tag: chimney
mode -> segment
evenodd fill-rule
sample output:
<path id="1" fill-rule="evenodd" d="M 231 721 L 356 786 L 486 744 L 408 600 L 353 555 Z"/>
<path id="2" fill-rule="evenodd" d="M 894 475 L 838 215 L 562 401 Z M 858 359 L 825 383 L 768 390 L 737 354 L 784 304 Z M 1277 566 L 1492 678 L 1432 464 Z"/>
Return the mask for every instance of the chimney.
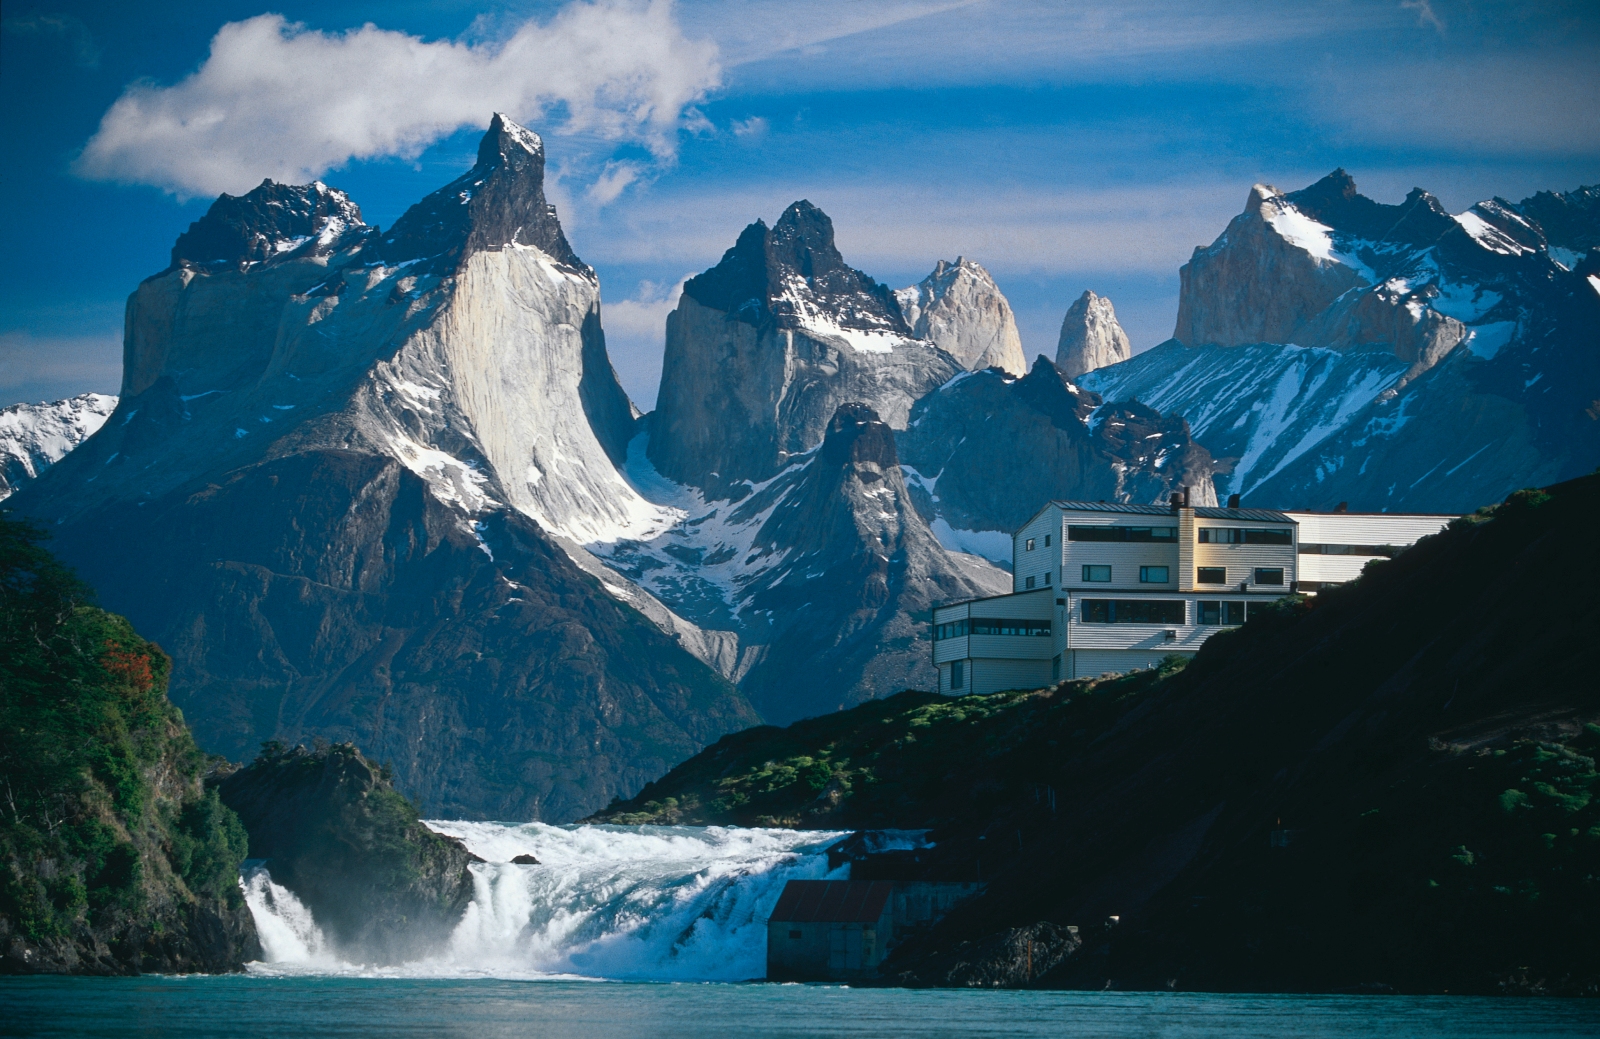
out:
<path id="1" fill-rule="evenodd" d="M 1228 509 L 1236 509 L 1240 508 L 1240 495 L 1236 493 L 1229 495 L 1227 505 Z"/>
<path id="2" fill-rule="evenodd" d="M 1334 509 L 1334 513 L 1339 514 L 1348 513 L 1349 505 L 1347 501 L 1343 501 L 1338 503 Z"/>
<path id="3" fill-rule="evenodd" d="M 1182 505 L 1185 509 L 1190 507 L 1190 489 L 1187 485 L 1182 488 Z"/>
<path id="4" fill-rule="evenodd" d="M 1170 508 L 1175 513 L 1179 511 L 1183 504 L 1182 495 L 1174 491 L 1170 496 Z"/>

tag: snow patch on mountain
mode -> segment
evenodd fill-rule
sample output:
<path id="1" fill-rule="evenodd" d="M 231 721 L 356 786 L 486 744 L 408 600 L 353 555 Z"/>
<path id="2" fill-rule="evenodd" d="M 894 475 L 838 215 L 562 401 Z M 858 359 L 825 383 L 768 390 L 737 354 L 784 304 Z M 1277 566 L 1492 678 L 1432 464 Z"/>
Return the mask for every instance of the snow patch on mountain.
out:
<path id="1" fill-rule="evenodd" d="M 96 393 L 86 393 L 68 399 L 45 403 L 20 403 L 0 410 L 0 500 L 5 499 L 42 473 L 95 433 L 111 415 L 118 402 L 118 396 Z"/>

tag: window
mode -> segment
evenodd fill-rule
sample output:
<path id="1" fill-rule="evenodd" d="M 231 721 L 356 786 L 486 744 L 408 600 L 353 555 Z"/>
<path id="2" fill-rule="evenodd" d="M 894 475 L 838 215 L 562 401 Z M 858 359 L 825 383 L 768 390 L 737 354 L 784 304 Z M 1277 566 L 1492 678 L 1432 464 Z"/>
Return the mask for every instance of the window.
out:
<path id="1" fill-rule="evenodd" d="M 1052 658 L 1051 679 L 1052 682 L 1060 681 L 1061 673 L 1062 656 L 1058 654 Z"/>
<path id="2" fill-rule="evenodd" d="M 1177 527 L 1087 526 L 1071 526 L 1068 530 L 1069 541 L 1098 542 L 1175 542 L 1177 537 Z"/>
<path id="3" fill-rule="evenodd" d="M 1044 543 L 1045 547 L 1050 547 L 1052 543 L 1052 535 L 1046 534 L 1044 538 Z"/>
<path id="4" fill-rule="evenodd" d="M 1030 538 L 1025 541 L 1025 551 L 1033 551 L 1035 546 L 1035 539 Z"/>
<path id="5" fill-rule="evenodd" d="M 1165 566 L 1140 566 L 1140 583 L 1168 583 L 1169 568 Z"/>
<path id="6" fill-rule="evenodd" d="M 1222 567 L 1199 567 L 1197 571 L 1197 583 L 1204 584 L 1226 584 L 1226 569 Z"/>
<path id="7" fill-rule="evenodd" d="M 1049 636 L 1051 632 L 1049 620 L 1012 619 L 998 618 L 972 618 L 971 623 L 971 635 L 1004 635 Z"/>
<path id="8" fill-rule="evenodd" d="M 1243 624 L 1246 619 L 1246 603 L 1234 601 L 1202 601 L 1197 602 L 1198 623 L 1202 625 L 1235 626 Z"/>
<path id="9" fill-rule="evenodd" d="M 959 689 L 963 688 L 964 682 L 964 661 L 956 661 L 951 664 L 951 680 L 950 685 L 951 689 Z"/>
<path id="10" fill-rule="evenodd" d="M 1081 615 L 1083 623 L 1183 624 L 1185 619 L 1185 603 L 1181 600 L 1117 600 L 1085 599 L 1081 601 Z"/>
<path id="11" fill-rule="evenodd" d="M 1034 589 L 1036 580 L 1034 576 L 1030 576 L 1025 579 L 1025 587 L 1028 589 Z"/>
<path id="12" fill-rule="evenodd" d="M 801 939 L 803 936 L 803 931 L 791 929 L 788 933 L 789 939 Z"/>
<path id="13" fill-rule="evenodd" d="M 1383 545 L 1360 545 L 1301 543 L 1298 547 L 1298 554 L 1356 555 L 1361 556 L 1378 556 L 1392 558 L 1400 554 L 1404 550 L 1404 546 Z"/>
<path id="14" fill-rule="evenodd" d="M 1256 568 L 1254 572 L 1254 583 L 1260 585 L 1284 585 L 1284 570 L 1280 568 Z"/>
<path id="15" fill-rule="evenodd" d="M 935 641 L 946 639 L 966 636 L 968 632 L 968 620 L 962 619 L 956 621 L 934 624 L 933 636 Z"/>
<path id="16" fill-rule="evenodd" d="M 1046 572 L 1043 576 L 1042 582 L 1045 587 L 1051 586 L 1053 572 Z"/>
<path id="17" fill-rule="evenodd" d="M 1083 565 L 1082 570 L 1082 581 L 1087 582 L 1110 582 L 1112 578 L 1112 567 L 1108 565 Z"/>
<path id="18" fill-rule="evenodd" d="M 1210 527 L 1201 527 L 1198 531 L 1198 543 L 1235 544 L 1257 544 L 1290 545 L 1293 539 L 1292 531 L 1287 529 L 1253 529 Z"/>

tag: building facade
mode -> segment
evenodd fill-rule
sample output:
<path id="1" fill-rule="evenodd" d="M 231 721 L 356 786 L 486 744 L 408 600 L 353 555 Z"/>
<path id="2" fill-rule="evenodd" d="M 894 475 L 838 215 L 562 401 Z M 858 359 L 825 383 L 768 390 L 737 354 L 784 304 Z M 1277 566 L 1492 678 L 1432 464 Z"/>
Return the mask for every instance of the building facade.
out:
<path id="1" fill-rule="evenodd" d="M 768 921 L 767 979 L 774 981 L 852 980 L 874 976 L 885 956 L 909 936 L 930 926 L 956 905 L 982 892 L 985 885 L 975 882 L 788 880 Z"/>
<path id="2" fill-rule="evenodd" d="M 1390 557 L 1449 523 L 1451 516 L 1288 512 L 1233 507 L 1223 508 L 1058 501 L 1050 503 L 1013 536 L 1013 594 L 938 606 L 933 615 L 934 657 L 942 692 L 955 695 L 1044 686 L 1061 680 L 1150 667 L 1169 654 L 1192 655 L 1211 634 L 1244 623 L 1252 611 L 1295 591 L 1312 592 L 1356 578 L 1369 560 Z"/>

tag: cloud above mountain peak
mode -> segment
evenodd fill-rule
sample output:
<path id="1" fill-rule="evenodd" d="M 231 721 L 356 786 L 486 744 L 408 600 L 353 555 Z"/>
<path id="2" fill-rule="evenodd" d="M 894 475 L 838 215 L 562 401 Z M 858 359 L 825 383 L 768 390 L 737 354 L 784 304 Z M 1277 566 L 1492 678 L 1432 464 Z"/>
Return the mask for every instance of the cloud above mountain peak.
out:
<path id="1" fill-rule="evenodd" d="M 554 123 L 549 129 L 641 145 L 659 161 L 672 159 L 688 109 L 721 81 L 717 45 L 684 35 L 671 0 L 573 0 L 544 23 L 528 19 L 503 39 L 480 42 L 426 39 L 370 24 L 344 32 L 317 31 L 273 13 L 226 24 L 214 35 L 208 58 L 195 72 L 173 85 L 133 82 L 107 112 L 74 166 L 80 177 L 157 186 L 181 197 L 247 189 L 264 177 L 301 184 L 353 160 L 414 155 L 460 128 L 486 126 L 492 110 L 505 110 L 523 122 Z"/>

